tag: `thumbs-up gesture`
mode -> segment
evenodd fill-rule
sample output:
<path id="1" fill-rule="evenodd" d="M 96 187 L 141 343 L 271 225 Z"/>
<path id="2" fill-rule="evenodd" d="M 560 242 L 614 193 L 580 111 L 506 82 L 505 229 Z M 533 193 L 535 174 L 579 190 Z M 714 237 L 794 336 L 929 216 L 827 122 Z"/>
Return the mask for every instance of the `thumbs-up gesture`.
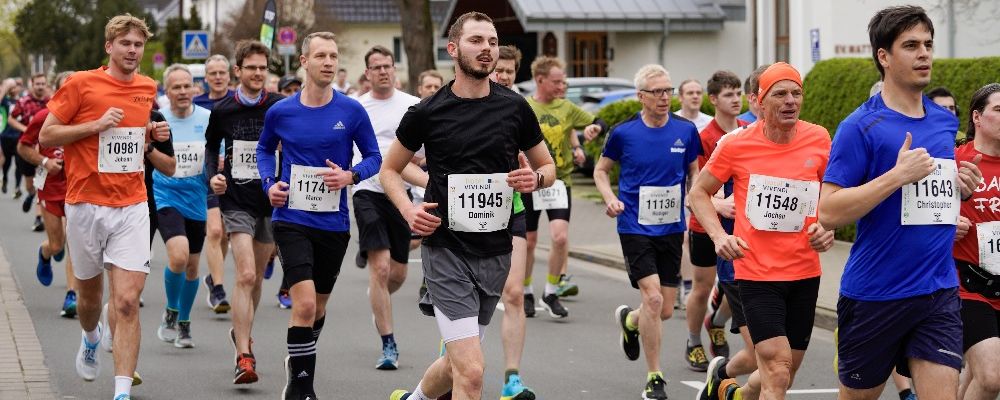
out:
<path id="1" fill-rule="evenodd" d="M 349 171 L 341 169 L 342 168 L 328 159 L 324 161 L 331 170 L 318 173 L 323 176 L 323 181 L 327 188 L 333 191 L 341 189 L 353 183 L 353 173 Z"/>
<path id="2" fill-rule="evenodd" d="M 961 198 L 964 199 L 971 197 L 975 190 L 983 181 L 982 173 L 978 167 L 978 163 L 982 160 L 982 154 L 977 154 L 971 162 L 967 161 L 962 161 L 959 163 L 960 167 L 958 171 L 959 183 L 961 191 Z"/>
<path id="3" fill-rule="evenodd" d="M 536 190 L 538 177 L 536 173 L 532 169 L 527 158 L 523 153 L 519 153 L 518 157 L 519 163 L 519 168 L 508 173 L 507 180 L 508 185 L 518 192 L 525 193 L 530 193 Z"/>
<path id="4" fill-rule="evenodd" d="M 896 165 L 893 169 L 900 181 L 900 187 L 920 180 L 929 175 L 935 168 L 934 161 L 924 148 L 911 149 L 912 139 L 911 133 L 907 132 L 902 146 L 899 151 Z"/>

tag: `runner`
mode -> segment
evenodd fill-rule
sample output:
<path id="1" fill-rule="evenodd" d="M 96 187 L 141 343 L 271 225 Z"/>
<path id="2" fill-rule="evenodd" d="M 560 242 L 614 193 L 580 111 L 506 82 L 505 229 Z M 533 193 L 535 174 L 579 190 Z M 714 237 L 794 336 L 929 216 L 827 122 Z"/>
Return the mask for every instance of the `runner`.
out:
<path id="1" fill-rule="evenodd" d="M 338 50 L 333 32 L 316 32 L 304 37 L 299 61 L 308 76 L 302 92 L 280 102 L 268 110 L 256 152 L 259 174 L 274 210 L 273 215 L 275 238 L 280 250 L 282 265 L 294 303 L 287 333 L 288 356 L 285 360 L 287 379 L 283 399 L 316 399 L 313 384 L 316 360 L 316 344 L 325 321 L 326 305 L 338 276 L 349 240 L 349 214 L 346 187 L 376 174 L 381 158 L 368 115 L 359 103 L 332 89 L 332 85 L 338 63 Z M 361 149 L 364 159 L 352 169 L 342 169 L 340 165 L 348 166 L 351 162 L 353 143 Z M 274 153 L 280 141 L 282 146 L 281 173 L 276 175 Z M 315 135 L 317 126 L 332 130 L 332 134 L 324 136 Z"/>
<path id="2" fill-rule="evenodd" d="M 524 301 L 525 264 L 527 260 L 527 253 L 525 211 L 520 192 L 513 192 L 513 198 L 511 227 L 512 241 L 511 265 L 501 298 L 504 306 L 504 311 L 501 329 L 501 338 L 504 351 L 505 369 L 501 400 L 531 400 L 535 398 L 532 390 L 524 386 L 519 370 L 525 342 L 527 312 Z M 522 55 L 519 49 L 512 45 L 499 46 L 499 54 L 492 80 L 509 89 L 514 90 L 514 79 L 520 67 Z M 535 311 L 532 305 L 532 316 Z"/>
<path id="3" fill-rule="evenodd" d="M 44 108 L 50 97 L 48 81 L 45 74 L 35 74 L 30 79 L 30 91 L 19 99 L 10 114 L 9 125 L 19 132 L 23 133 L 37 112 Z M 22 202 L 22 211 L 26 213 L 30 211 L 35 202 L 36 191 L 34 180 L 36 166 L 28 162 L 15 151 L 14 157 L 16 173 L 25 178 L 24 182 L 27 195 Z M 42 220 L 41 208 L 39 207 L 32 226 L 32 231 L 39 232 L 44 230 L 44 224 Z"/>
<path id="4" fill-rule="evenodd" d="M 16 130 L 8 123 L 11 109 L 13 108 L 20 93 L 21 89 L 16 80 L 12 78 L 8 78 L 0 82 L 0 147 L 2 147 L 2 172 L 3 176 L 2 181 L 2 193 L 6 194 L 8 191 L 8 176 L 11 166 L 14 162 L 14 157 L 19 131 Z M 21 176 L 15 173 L 14 176 L 14 199 L 19 199 L 22 193 L 20 188 L 21 184 Z"/>
<path id="5" fill-rule="evenodd" d="M 396 390 L 390 396 L 391 400 L 434 400 L 452 389 L 455 398 L 476 400 L 481 398 L 485 362 L 480 343 L 500 297 L 511 261 L 511 237 L 509 230 L 513 189 L 525 194 L 555 182 L 555 171 L 533 112 L 523 98 L 488 79 L 495 67 L 498 54 L 497 34 L 491 19 L 483 13 L 471 12 L 459 16 L 449 30 L 448 52 L 456 62 L 456 79 L 410 110 L 400 123 L 398 135 L 380 172 L 380 180 L 387 194 L 404 216 L 411 229 L 425 236 L 421 256 L 428 287 L 422 310 L 433 309 L 447 351 L 428 368 L 414 391 Z M 426 202 L 415 207 L 405 193 L 400 174 L 416 152 L 425 144 L 430 175 Z M 517 155 L 518 148 L 528 157 Z"/>
<path id="6" fill-rule="evenodd" d="M 223 285 L 224 279 L 224 261 L 229 246 L 228 239 L 224 229 L 217 195 L 210 190 L 207 196 L 207 212 L 204 251 L 210 273 L 203 279 L 206 287 L 206 301 L 209 307 L 219 314 L 228 312 L 230 308 Z M 209 92 L 194 98 L 194 104 L 211 111 L 216 103 L 225 98 L 233 97 L 235 93 L 229 89 L 230 75 L 230 63 L 227 57 L 217 54 L 209 57 L 205 63 L 206 81 L 209 87 Z M 216 165 L 224 165 L 223 161 Z"/>
<path id="7" fill-rule="evenodd" d="M 974 162 L 977 156 L 983 160 L 979 164 L 985 179 L 979 183 L 972 198 L 962 203 L 961 214 L 971 220 L 969 232 L 957 239 L 953 252 L 961 281 L 959 295 L 962 300 L 962 320 L 964 328 L 963 348 L 968 369 L 960 387 L 959 399 L 974 400 L 996 399 L 1000 393 L 1000 370 L 996 367 L 1000 362 L 1000 298 L 997 294 L 996 280 L 1000 274 L 997 240 L 1000 235 L 1000 213 L 997 208 L 989 206 L 992 199 L 1000 196 L 1000 84 L 992 83 L 981 88 L 973 94 L 970 104 L 967 136 L 972 142 L 964 144 L 956 150 L 956 161 Z"/>
<path id="8" fill-rule="evenodd" d="M 700 111 L 703 101 L 703 88 L 699 81 L 695 79 L 685 79 L 678 87 L 681 108 L 673 113 L 694 123 L 699 132 L 705 128 L 711 122 L 712 117 Z"/>
<path id="9" fill-rule="evenodd" d="M 955 115 L 924 97 L 921 90 L 931 81 L 933 24 L 921 7 L 901 6 L 879 10 L 868 25 L 874 62 L 884 82 L 881 92 L 869 99 L 839 125 L 822 191 L 820 209 L 823 226 L 832 229 L 857 221 L 857 237 L 842 275 L 838 313 L 840 398 L 845 399 L 878 399 L 893 367 L 904 376 L 912 377 L 919 397 L 927 399 L 955 399 L 958 392 L 958 372 L 962 363 L 962 327 L 955 265 L 952 252 L 961 198 L 968 199 L 982 177 L 974 162 L 962 162 L 957 167 L 954 160 L 954 138 L 959 125 Z M 920 257 L 898 257 L 921 248 Z"/>
<path id="10" fill-rule="evenodd" d="M 48 109 L 42 108 L 33 118 L 19 140 L 17 149 L 19 154 L 25 161 L 37 166 L 39 171 L 36 175 L 38 195 L 42 209 L 43 220 L 48 226 L 46 233 L 47 238 L 40 245 L 36 276 L 44 286 L 50 286 L 53 276 L 51 260 L 60 261 L 65 257 L 65 227 L 62 219 L 65 215 L 66 178 L 63 170 L 63 147 L 38 147 L 38 134 L 49 113 Z M 66 318 L 75 318 L 77 293 L 71 260 L 67 256 L 65 267 L 67 289 L 60 315 Z M 59 75 L 56 82 L 57 89 L 70 73 L 64 72 Z"/>
<path id="11" fill-rule="evenodd" d="M 759 106 L 753 99 L 757 94 L 759 77 L 770 64 L 765 64 L 756 68 L 747 78 L 744 87 L 748 104 L 748 109 L 749 110 L 738 116 L 738 119 L 748 123 L 756 122 L 760 113 Z"/>
<path id="12" fill-rule="evenodd" d="M 788 64 L 779 62 L 769 67 L 760 77 L 759 100 L 762 120 L 746 129 L 733 132 L 716 149 L 695 183 L 691 193 L 691 205 L 700 222 L 714 242 L 719 256 L 734 261 L 735 273 L 747 324 L 759 362 L 758 368 L 741 389 L 733 379 L 719 381 L 715 376 L 705 389 L 712 399 L 783 399 L 803 359 L 812 332 L 821 271 L 818 252 L 827 251 L 833 245 L 833 231 L 827 231 L 818 222 L 815 214 L 820 184 L 827 161 L 830 143 L 829 134 L 824 128 L 798 119 L 803 90 L 799 73 Z M 736 225 L 733 235 L 727 234 L 721 225 L 711 198 L 731 177 L 734 183 Z"/>
<path id="13" fill-rule="evenodd" d="M 685 310 L 689 336 L 687 342 L 685 355 L 689 368 L 698 371 L 706 371 L 708 362 L 701 340 L 701 331 L 703 325 L 709 335 L 711 356 L 729 357 L 729 348 L 723 327 L 713 325 L 712 321 L 706 317 L 709 300 L 716 281 L 716 263 L 717 259 L 712 240 L 693 216 L 690 221 L 690 231 L 688 236 L 690 261 L 696 267 L 693 272 L 694 282 L 691 290 L 687 297 Z M 737 115 L 742 107 L 741 94 L 741 82 L 736 75 L 728 71 L 716 71 L 707 82 L 709 99 L 715 109 L 715 116 L 700 131 L 699 138 L 704 153 L 699 158 L 699 165 L 703 168 L 714 151 L 718 142 L 726 133 L 746 125 L 738 120 Z M 733 218 L 733 198 L 723 199 L 712 196 L 713 205 L 720 216 L 727 218 Z"/>
<path id="14" fill-rule="evenodd" d="M 104 329 L 99 322 L 103 289 L 102 272 L 107 268 L 110 279 L 110 295 L 117 322 L 114 334 L 115 400 L 129 399 L 139 348 L 140 333 L 138 316 L 139 300 L 149 270 L 148 227 L 146 196 L 143 190 L 142 155 L 143 143 L 155 139 L 161 141 L 170 137 L 167 123 L 150 123 L 148 118 L 155 96 L 155 81 L 136 73 L 145 43 L 151 35 L 144 21 L 129 14 L 113 17 L 105 27 L 105 49 L 109 56 L 109 64 L 98 69 L 75 73 L 47 105 L 50 111 L 39 135 L 40 146 L 64 146 L 64 164 L 67 181 L 66 207 L 67 241 L 75 261 L 74 273 L 78 281 L 78 310 L 83 331 L 76 359 L 77 373 L 88 382 L 96 379 L 100 371 L 98 346 Z"/>
<path id="15" fill-rule="evenodd" d="M 610 132 L 602 154 L 595 167 L 594 181 L 605 202 L 607 216 L 617 219 L 617 227 L 632 286 L 640 291 L 641 304 L 635 311 L 627 305 L 620 305 L 615 312 L 615 318 L 622 331 L 621 342 L 627 358 L 632 361 L 639 359 L 641 334 L 646 353 L 647 374 L 641 398 L 667 400 L 666 383 L 660 364 L 662 323 L 671 317 L 680 277 L 681 249 L 685 228 L 684 197 L 698 171 L 698 159 L 702 151 L 697 129 L 684 118 L 670 118 L 671 95 L 673 91 L 669 74 L 662 66 L 650 64 L 639 68 L 634 80 L 642 110 L 617 126 Z M 621 167 L 618 196 L 611 189 L 609 173 L 616 163 Z M 670 149 L 666 157 L 661 149 Z"/>
<path id="16" fill-rule="evenodd" d="M 163 113 L 172 130 L 176 163 L 175 173 L 170 177 L 154 170 L 154 197 L 156 201 L 159 230 L 166 247 L 168 264 L 164 270 L 164 284 L 166 295 L 166 305 L 157 334 L 158 338 L 180 348 L 193 348 L 190 315 L 199 284 L 198 266 L 205 236 L 205 220 L 207 216 L 206 196 L 200 195 L 209 191 L 204 172 L 205 134 L 211 112 L 193 103 L 193 76 L 185 65 L 173 64 L 164 71 L 164 84 L 170 105 Z"/>
<path id="17" fill-rule="evenodd" d="M 537 86 L 534 94 L 528 98 L 528 102 L 535 114 L 557 167 L 558 179 L 550 189 L 522 197 L 526 209 L 527 251 L 525 294 L 525 308 L 534 311 L 534 299 L 531 281 L 533 270 L 538 225 L 543 209 L 547 214 L 551 236 L 551 244 L 547 277 L 542 299 L 543 305 L 552 318 L 564 318 L 569 315 L 568 310 L 560 303 L 559 298 L 579 294 L 578 286 L 569 282 L 567 275 L 569 224 L 572 205 L 571 187 L 572 183 L 570 176 L 576 164 L 582 164 L 585 160 L 585 154 L 573 129 L 583 129 L 585 137 L 592 138 L 606 130 L 606 124 L 565 99 L 566 82 L 563 61 L 542 55 L 531 64 L 532 74 Z"/>
<path id="18" fill-rule="evenodd" d="M 224 172 L 212 176 L 209 183 L 212 189 L 219 197 L 223 220 L 233 252 L 237 278 L 232 300 L 232 328 L 229 333 L 236 353 L 234 384 L 249 384 L 257 381 L 256 360 L 252 351 L 251 334 L 255 313 L 259 304 L 265 266 L 275 247 L 271 230 L 271 206 L 262 188 L 257 166 L 256 147 L 267 110 L 283 96 L 264 90 L 268 60 L 270 50 L 258 41 L 243 40 L 236 44 L 235 55 L 236 66 L 234 72 L 240 82 L 235 94 L 218 101 L 213 108 L 206 134 L 206 170 L 217 171 L 220 152 L 220 142 L 224 140 Z"/>
<path id="19" fill-rule="evenodd" d="M 355 218 L 359 236 L 359 251 L 365 252 L 369 271 L 368 294 L 376 330 L 381 337 L 382 349 L 381 355 L 376 364 L 376 369 L 393 370 L 398 368 L 398 345 L 395 340 L 391 296 L 405 283 L 411 233 L 404 219 L 388 198 L 375 175 L 355 184 L 353 197 Z M 419 103 L 420 99 L 393 88 L 396 81 L 393 53 L 383 46 L 373 46 L 365 55 L 366 73 L 373 89 L 358 99 L 366 112 L 375 133 L 379 155 L 386 155 L 394 138 L 401 119 L 410 106 Z"/>
<path id="20" fill-rule="evenodd" d="M 436 70 L 431 69 L 423 72 L 419 75 L 418 81 L 420 84 L 418 87 L 418 94 L 421 99 L 429 97 L 438 91 L 443 86 L 444 82 L 443 76 Z"/>
<path id="21" fill-rule="evenodd" d="M 282 77 L 278 85 L 280 91 L 283 96 L 289 97 L 300 91 L 302 88 L 302 81 L 297 77 L 293 75 Z"/>
<path id="22" fill-rule="evenodd" d="M 341 68 L 337 70 L 336 80 L 333 85 L 334 89 L 339 92 L 345 94 L 353 87 L 347 79 L 347 73 L 346 69 Z"/>

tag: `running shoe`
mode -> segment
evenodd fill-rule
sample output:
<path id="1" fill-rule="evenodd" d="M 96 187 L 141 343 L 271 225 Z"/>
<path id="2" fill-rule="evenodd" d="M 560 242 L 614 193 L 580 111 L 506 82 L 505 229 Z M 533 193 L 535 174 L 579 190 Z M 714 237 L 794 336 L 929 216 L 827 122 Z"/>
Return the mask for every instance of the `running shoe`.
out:
<path id="1" fill-rule="evenodd" d="M 711 360 L 706 372 L 706 378 L 704 386 L 700 389 L 699 388 L 697 399 L 700 400 L 719 400 L 718 390 L 717 390 L 722 381 L 719 377 L 718 371 L 722 367 L 726 357 L 717 356 Z"/>
<path id="2" fill-rule="evenodd" d="M 215 285 L 211 275 L 206 275 L 204 279 L 204 283 L 207 288 L 206 293 L 206 300 L 209 307 L 217 314 L 222 314 L 226 313 L 231 309 L 230 305 L 226 299 L 226 294 L 222 285 Z"/>
<path id="3" fill-rule="evenodd" d="M 70 290 L 66 293 L 60 314 L 61 317 L 68 318 L 74 318 L 77 313 L 77 296 L 75 291 Z"/>
<path id="4" fill-rule="evenodd" d="M 355 264 L 357 267 L 362 269 L 366 267 L 367 261 L 367 256 L 366 252 L 362 251 L 358 251 L 355 258 Z"/>
<path id="5" fill-rule="evenodd" d="M 579 289 L 577 285 L 570 282 L 571 276 L 565 274 L 561 274 L 556 293 L 560 297 L 575 296 L 579 294 Z"/>
<path id="6" fill-rule="evenodd" d="M 108 312 L 108 303 L 103 304 L 102 312 L 100 318 L 100 325 L 107 328 L 102 330 L 101 347 L 104 350 L 109 353 L 113 351 L 113 340 L 110 326 L 108 320 L 109 317 Z"/>
<path id="7" fill-rule="evenodd" d="M 707 369 L 709 364 L 703 347 L 701 344 L 694 346 L 687 345 L 686 354 L 686 360 L 690 369 L 699 372 L 705 372 Z"/>
<path id="8" fill-rule="evenodd" d="M 290 357 L 286 356 L 284 364 L 286 375 L 286 384 L 283 391 L 283 400 L 316 400 L 317 398 L 312 388 L 304 388 L 298 387 L 295 382 L 295 377 L 293 377 L 290 365 Z M 308 373 L 305 371 L 301 371 L 298 377 L 308 377 Z"/>
<path id="9" fill-rule="evenodd" d="M 22 195 L 23 194 L 20 188 L 16 188 L 15 191 L 13 198 L 16 200 L 20 198 Z"/>
<path id="10" fill-rule="evenodd" d="M 660 375 L 654 375 L 654 377 L 648 381 L 643 391 L 642 396 L 642 400 L 665 400 L 668 398 L 665 390 L 666 383 Z"/>
<path id="11" fill-rule="evenodd" d="M 544 307 L 552 318 L 564 318 L 568 316 L 568 310 L 562 306 L 557 294 L 552 293 L 543 297 L 543 305 Z"/>
<path id="12" fill-rule="evenodd" d="M 177 336 L 177 325 L 178 311 L 167 309 L 165 309 L 161 319 L 161 323 L 157 331 L 157 335 L 160 340 L 166 342 L 173 343 Z"/>
<path id="13" fill-rule="evenodd" d="M 236 384 L 250 384 L 258 381 L 258 377 L 255 370 L 256 364 L 254 356 L 252 354 L 244 353 L 237 358 L 237 364 L 235 368 L 235 375 L 233 383 Z"/>
<path id="14" fill-rule="evenodd" d="M 65 253 L 65 245 L 59 252 L 53 255 L 52 260 L 53 258 L 56 262 L 60 262 L 64 259 Z"/>
<path id="15" fill-rule="evenodd" d="M 116 400 L 131 400 L 131 396 L 128 394 L 127 394 L 121 393 L 123 394 L 119 394 L 113 399 Z"/>
<path id="16" fill-rule="evenodd" d="M 720 356 L 728 358 L 730 351 L 725 332 L 725 328 L 714 326 L 711 321 L 711 315 L 708 315 L 704 321 L 704 325 L 710 340 L 710 351 L 713 357 L 717 357 Z"/>
<path id="17" fill-rule="evenodd" d="M 389 397 L 389 400 L 405 400 L 409 398 L 412 393 L 409 392 L 405 390 L 399 389 L 393 391 Z"/>
<path id="18" fill-rule="evenodd" d="M 96 379 L 100 372 L 100 358 L 97 350 L 101 340 L 94 343 L 89 343 L 86 339 L 86 334 L 81 331 L 81 343 L 76 358 L 76 372 L 82 378 L 87 381 L 92 381 Z M 97 327 L 99 335 L 103 332 L 100 322 Z"/>
<path id="19" fill-rule="evenodd" d="M 518 374 L 511 374 L 502 389 L 500 400 L 535 400 L 536 396 L 530 389 L 524 386 Z"/>
<path id="20" fill-rule="evenodd" d="M 905 400 L 918 400 L 917 395 L 914 393 L 912 393 L 908 395 Z"/>
<path id="21" fill-rule="evenodd" d="M 38 254 L 38 260 L 36 268 L 36 277 L 40 283 L 44 286 L 48 286 L 52 283 L 53 277 L 53 273 L 51 264 L 51 260 L 46 260 L 43 256 L 42 249 L 43 248 L 39 247 Z"/>
<path id="22" fill-rule="evenodd" d="M 180 348 L 193 348 L 194 346 L 191 334 L 190 326 L 191 322 L 189 321 L 177 321 L 177 334 L 175 339 L 173 343 L 175 347 Z"/>
<path id="23" fill-rule="evenodd" d="M 734 393 L 740 387 L 737 383 L 736 379 L 732 378 L 727 379 L 723 380 L 719 383 L 717 394 L 717 398 L 721 400 L 727 400 L 733 397 L 729 395 Z"/>
<path id="24" fill-rule="evenodd" d="M 139 371 L 134 371 L 132 377 L 133 379 L 132 386 L 138 386 L 142 384 L 143 380 L 141 376 L 138 372 Z"/>
<path id="25" fill-rule="evenodd" d="M 627 305 L 620 305 L 615 312 L 615 316 L 622 333 L 620 339 L 621 345 L 627 358 L 630 360 L 634 361 L 639 358 L 641 345 L 639 339 L 639 330 L 629 330 L 626 322 L 628 314 L 634 310 Z"/>
<path id="26" fill-rule="evenodd" d="M 292 306 L 292 300 L 289 293 L 287 289 L 279 289 L 277 296 L 278 304 L 279 308 L 284 309 L 290 309 Z"/>
<path id="27" fill-rule="evenodd" d="M 535 300 L 534 295 L 530 293 L 526 293 L 524 296 L 524 306 L 525 314 L 527 318 L 534 318 L 536 313 L 535 306 Z"/>
<path id="28" fill-rule="evenodd" d="M 240 354 L 237 347 L 236 342 L 235 332 L 233 328 L 229 328 L 229 336 L 231 340 L 231 344 L 234 351 L 234 364 L 238 364 Z M 249 346 L 248 344 L 249 351 L 250 356 L 253 357 L 253 353 L 252 346 L 254 342 L 252 336 L 249 341 Z"/>
<path id="29" fill-rule="evenodd" d="M 34 193 L 29 193 L 24 199 L 22 202 L 22 210 L 24 213 L 28 213 L 30 211 L 33 204 L 34 203 L 35 195 Z M 36 215 L 36 219 L 38 218 Z"/>
<path id="30" fill-rule="evenodd" d="M 399 354 L 395 343 L 389 343 L 383 347 L 383 353 L 377 362 L 376 369 L 383 370 L 394 370 L 398 369 L 398 360 Z"/>
<path id="31" fill-rule="evenodd" d="M 42 232 L 46 229 L 44 223 L 39 216 L 36 216 L 32 225 L 32 231 L 35 232 Z"/>
<path id="32" fill-rule="evenodd" d="M 269 280 L 272 276 L 274 271 L 274 257 L 270 258 L 267 264 L 266 265 L 264 273 L 264 278 L 265 280 Z"/>

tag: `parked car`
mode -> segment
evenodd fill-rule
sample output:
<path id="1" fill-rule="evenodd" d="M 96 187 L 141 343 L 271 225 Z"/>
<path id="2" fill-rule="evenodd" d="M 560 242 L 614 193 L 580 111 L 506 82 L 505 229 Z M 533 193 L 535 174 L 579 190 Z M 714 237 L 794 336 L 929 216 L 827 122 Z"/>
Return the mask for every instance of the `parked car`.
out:
<path id="1" fill-rule="evenodd" d="M 636 90 L 634 88 L 630 89 L 621 89 L 598 93 L 589 94 L 582 96 L 580 108 L 592 113 L 596 113 L 603 107 L 609 104 L 622 100 L 637 98 Z"/>
<path id="2" fill-rule="evenodd" d="M 634 86 L 632 82 L 628 80 L 619 78 L 593 77 L 573 77 L 567 79 L 567 84 L 566 99 L 578 105 L 583 103 L 583 96 L 588 95 L 624 89 L 632 89 L 634 92 Z M 536 85 L 533 79 L 516 84 L 524 96 L 530 96 L 536 90 Z"/>

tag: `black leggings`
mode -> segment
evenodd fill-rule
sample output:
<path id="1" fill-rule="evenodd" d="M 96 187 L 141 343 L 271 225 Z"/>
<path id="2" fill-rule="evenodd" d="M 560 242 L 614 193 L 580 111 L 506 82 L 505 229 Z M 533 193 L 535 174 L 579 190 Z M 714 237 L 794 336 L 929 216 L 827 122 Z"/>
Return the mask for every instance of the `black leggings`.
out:
<path id="1" fill-rule="evenodd" d="M 13 163 L 14 163 L 17 143 L 19 139 L 16 137 L 0 137 L 0 146 L 4 155 L 4 159 L 2 167 L 3 179 L 6 183 L 8 179 L 8 171 Z M 21 182 L 21 175 L 15 172 L 15 189 L 19 187 Z"/>

